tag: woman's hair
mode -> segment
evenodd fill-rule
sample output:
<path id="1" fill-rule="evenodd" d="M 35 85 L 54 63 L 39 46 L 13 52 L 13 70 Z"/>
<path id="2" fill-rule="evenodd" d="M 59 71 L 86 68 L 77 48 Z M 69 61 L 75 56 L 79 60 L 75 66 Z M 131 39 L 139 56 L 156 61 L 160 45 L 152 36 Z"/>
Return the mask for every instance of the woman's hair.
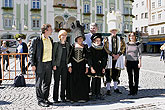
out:
<path id="1" fill-rule="evenodd" d="M 134 32 L 130 32 L 128 36 L 129 42 L 130 40 L 131 34 L 133 34 L 134 35 L 136 40 L 137 40 L 136 37 L 136 33 Z"/>
<path id="2" fill-rule="evenodd" d="M 68 33 L 64 30 L 60 30 L 58 36 L 59 39 L 61 39 L 61 35 L 65 34 L 66 36 L 67 34 Z"/>

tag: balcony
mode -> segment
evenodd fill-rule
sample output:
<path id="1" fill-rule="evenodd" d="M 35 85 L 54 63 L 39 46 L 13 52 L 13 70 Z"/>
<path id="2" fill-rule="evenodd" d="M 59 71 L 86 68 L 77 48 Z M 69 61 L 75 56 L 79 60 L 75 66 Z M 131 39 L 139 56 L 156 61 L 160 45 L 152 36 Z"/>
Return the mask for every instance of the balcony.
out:
<path id="1" fill-rule="evenodd" d="M 31 11 L 41 11 L 41 9 L 39 8 L 31 8 L 30 12 Z"/>
<path id="2" fill-rule="evenodd" d="M 73 9 L 77 9 L 77 7 L 74 7 L 70 6 L 72 7 L 61 5 L 63 4 L 59 4 L 57 5 L 53 5 L 54 8 L 64 8 Z"/>
<path id="3" fill-rule="evenodd" d="M 103 14 L 95 14 L 98 16 L 103 17 L 105 15 Z"/>
<path id="4" fill-rule="evenodd" d="M 83 13 L 83 15 L 90 16 L 92 14 L 89 12 L 87 13 Z"/>
<path id="5" fill-rule="evenodd" d="M 13 10 L 13 7 L 2 7 L 2 9 L 7 10 Z"/>

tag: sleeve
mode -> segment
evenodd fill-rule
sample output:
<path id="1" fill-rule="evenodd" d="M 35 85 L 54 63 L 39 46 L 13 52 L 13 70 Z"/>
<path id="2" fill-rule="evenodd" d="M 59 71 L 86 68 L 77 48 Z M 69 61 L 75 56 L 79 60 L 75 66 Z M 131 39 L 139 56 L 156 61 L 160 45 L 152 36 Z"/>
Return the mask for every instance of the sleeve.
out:
<path id="1" fill-rule="evenodd" d="M 121 38 L 121 43 L 120 41 L 121 45 L 121 46 L 119 54 L 120 55 L 124 54 L 126 46 L 125 42 L 123 38 Z"/>
<path id="2" fill-rule="evenodd" d="M 111 57 L 112 55 L 112 51 L 109 50 L 109 47 L 107 43 L 108 42 L 108 38 L 105 38 L 104 41 L 104 48 L 108 55 L 109 54 Z"/>
<path id="3" fill-rule="evenodd" d="M 67 64 L 68 67 L 72 66 L 71 61 L 72 63 L 71 59 L 72 61 L 73 51 L 73 45 L 70 45 L 69 55 L 68 60 L 68 66 Z"/>
<path id="4" fill-rule="evenodd" d="M 139 54 L 139 59 L 143 58 L 142 57 L 142 44 L 141 42 L 138 46 Z"/>
<path id="5" fill-rule="evenodd" d="M 33 39 L 33 40 L 30 46 L 29 52 L 29 56 L 31 64 L 31 66 L 36 66 L 36 57 L 35 59 L 37 47 L 37 39 Z"/>
<path id="6" fill-rule="evenodd" d="M 92 67 L 93 66 L 92 59 L 93 54 L 92 53 L 92 46 L 91 48 L 90 46 L 89 51 L 88 58 L 89 56 L 88 61 L 89 67 Z"/>
<path id="7" fill-rule="evenodd" d="M 107 61 L 108 55 L 105 50 L 104 48 L 103 50 L 103 56 L 102 63 L 103 61 L 102 65 L 104 69 L 105 68 L 107 64 Z"/>
<path id="8" fill-rule="evenodd" d="M 126 50 L 125 54 L 126 52 L 125 56 L 125 60 L 127 60 L 128 50 L 128 44 L 126 44 Z"/>
<path id="9" fill-rule="evenodd" d="M 87 44 L 86 46 L 85 44 L 84 49 L 85 47 L 85 55 L 86 53 L 85 57 L 87 61 L 86 63 L 86 67 L 90 68 L 89 67 L 90 57 L 90 51 Z"/>
<path id="10" fill-rule="evenodd" d="M 56 66 L 57 62 L 56 64 L 56 55 L 58 46 L 58 42 L 54 42 L 53 47 L 52 60 L 52 66 Z"/>

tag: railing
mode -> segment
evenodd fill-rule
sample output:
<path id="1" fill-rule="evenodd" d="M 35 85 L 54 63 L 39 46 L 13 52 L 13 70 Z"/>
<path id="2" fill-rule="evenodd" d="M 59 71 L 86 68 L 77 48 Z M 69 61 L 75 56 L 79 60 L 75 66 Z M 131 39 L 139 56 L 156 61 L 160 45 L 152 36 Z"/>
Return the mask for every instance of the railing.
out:
<path id="1" fill-rule="evenodd" d="M 26 74 L 24 74 L 25 79 L 34 79 L 35 77 L 35 72 L 31 72 L 33 71 L 29 70 L 28 57 L 28 53 L 11 53 L 7 54 L 0 54 L 2 58 L 1 57 L 2 64 L 1 62 L 2 79 L 0 79 L 1 80 L 13 80 L 17 75 L 22 74 L 23 69 L 22 67 L 22 58 L 24 54 L 25 56 L 25 64 L 27 68 L 25 71 L 26 71 Z M 3 63 L 4 55 L 7 55 L 8 57 L 8 65 L 9 63 L 8 67 L 8 71 L 6 73 L 4 70 L 4 65 Z M 18 68 L 17 68 L 17 63 L 19 63 L 17 62 L 21 62 L 21 66 L 20 65 L 20 63 L 18 64 L 20 67 Z M 17 55 L 20 56 L 19 59 L 19 61 L 17 61 L 16 55 L 17 57 Z M 11 60 L 9 56 L 13 56 L 14 58 L 12 59 Z M 12 62 L 9 61 L 13 60 L 12 61 Z M 19 70 L 20 69 L 22 70 Z"/>

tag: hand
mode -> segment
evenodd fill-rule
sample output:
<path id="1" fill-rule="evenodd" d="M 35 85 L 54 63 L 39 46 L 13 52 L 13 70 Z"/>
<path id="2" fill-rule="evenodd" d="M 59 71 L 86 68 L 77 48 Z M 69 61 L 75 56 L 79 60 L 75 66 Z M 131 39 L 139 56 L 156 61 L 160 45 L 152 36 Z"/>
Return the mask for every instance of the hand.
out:
<path id="1" fill-rule="evenodd" d="M 127 67 L 127 61 L 125 61 L 125 67 Z"/>
<path id="2" fill-rule="evenodd" d="M 73 72 L 72 71 L 72 69 L 71 65 L 68 69 L 69 73 Z"/>
<path id="3" fill-rule="evenodd" d="M 56 70 L 58 68 L 55 66 L 54 65 L 53 70 Z"/>
<path id="4" fill-rule="evenodd" d="M 138 65 L 138 68 L 142 68 L 140 67 L 142 66 L 140 62 Z"/>
<path id="5" fill-rule="evenodd" d="M 103 67 L 102 72 L 103 73 L 105 73 L 105 69 Z"/>
<path id="6" fill-rule="evenodd" d="M 117 60 L 119 58 L 119 54 L 115 55 L 114 54 L 112 55 L 114 60 Z"/>
<path id="7" fill-rule="evenodd" d="M 35 71 L 36 69 L 36 67 L 34 66 L 32 66 L 32 71 Z"/>
<path id="8" fill-rule="evenodd" d="M 94 67 L 91 67 L 91 68 L 91 73 L 93 73 L 93 74 L 97 72 L 92 68 Z"/>
<path id="9" fill-rule="evenodd" d="M 86 66 L 86 70 L 85 74 L 89 73 L 88 72 L 88 68 Z"/>

